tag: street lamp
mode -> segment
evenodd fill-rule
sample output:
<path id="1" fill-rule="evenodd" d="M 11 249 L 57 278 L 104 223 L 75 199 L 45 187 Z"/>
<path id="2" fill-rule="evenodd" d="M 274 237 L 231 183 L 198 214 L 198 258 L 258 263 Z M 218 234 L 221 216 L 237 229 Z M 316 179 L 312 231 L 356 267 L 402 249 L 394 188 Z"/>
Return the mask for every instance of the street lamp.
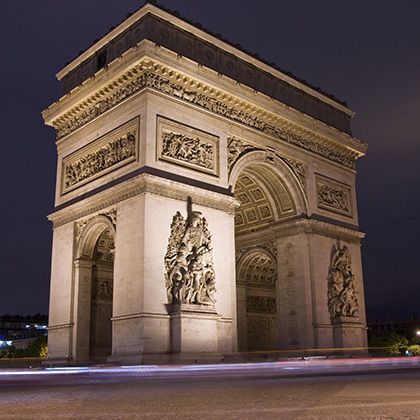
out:
<path id="1" fill-rule="evenodd" d="M 416 336 L 420 337 L 420 329 L 416 331 Z"/>

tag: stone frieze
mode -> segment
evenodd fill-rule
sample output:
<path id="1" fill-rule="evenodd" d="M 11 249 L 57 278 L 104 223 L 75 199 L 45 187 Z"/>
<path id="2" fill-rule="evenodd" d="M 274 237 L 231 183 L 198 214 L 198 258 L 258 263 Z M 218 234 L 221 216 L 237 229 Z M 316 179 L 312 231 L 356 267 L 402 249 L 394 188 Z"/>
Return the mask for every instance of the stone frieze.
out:
<path id="1" fill-rule="evenodd" d="M 316 180 L 317 194 L 317 203 L 319 208 L 341 214 L 352 218 L 351 193 L 350 186 L 323 177 L 317 176 Z"/>
<path id="2" fill-rule="evenodd" d="M 158 144 L 157 146 L 160 160 L 168 161 L 188 167 L 197 170 L 215 175 L 219 175 L 218 167 L 219 151 L 219 139 L 218 137 L 202 131 L 162 117 L 158 117 Z"/>
<path id="3" fill-rule="evenodd" d="M 136 155 L 138 131 L 138 118 L 134 121 L 124 125 L 69 156 L 63 159 L 62 192 L 63 194 L 81 185 L 130 161 L 136 159 Z"/>
<path id="4" fill-rule="evenodd" d="M 283 128 L 278 127 L 265 121 L 261 118 L 238 107 L 230 105 L 218 99 L 207 94 L 172 81 L 150 71 L 146 71 L 133 80 L 127 83 L 90 107 L 68 121 L 54 122 L 54 125 L 58 127 L 58 139 L 71 133 L 115 106 L 132 95 L 144 88 L 149 88 L 174 97 L 243 124 L 278 139 L 299 147 L 352 169 L 355 167 L 355 157 L 350 153 L 332 147 L 325 142 L 320 142 L 310 138 L 306 138 L 292 133 Z"/>

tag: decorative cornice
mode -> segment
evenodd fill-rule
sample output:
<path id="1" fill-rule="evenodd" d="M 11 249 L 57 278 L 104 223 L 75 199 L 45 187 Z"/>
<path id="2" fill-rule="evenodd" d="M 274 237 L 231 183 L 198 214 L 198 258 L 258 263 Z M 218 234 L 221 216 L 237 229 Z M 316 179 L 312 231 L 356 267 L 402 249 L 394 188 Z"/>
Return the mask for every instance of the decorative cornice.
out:
<path id="1" fill-rule="evenodd" d="M 267 111 L 233 96 L 215 89 L 148 58 L 144 58 L 141 62 L 133 66 L 127 71 L 57 118 L 50 122 L 58 131 L 58 139 L 63 138 L 111 109 L 123 101 L 145 89 L 150 89 L 196 106 L 257 130 L 273 138 L 290 144 L 311 152 L 352 169 L 355 167 L 355 159 L 364 153 L 346 146 L 338 144 L 301 126 L 296 126 L 275 113 Z"/>
<path id="2" fill-rule="evenodd" d="M 329 237 L 336 239 L 340 239 L 359 244 L 361 240 L 365 237 L 364 233 L 355 229 L 344 227 L 337 224 L 330 223 L 314 219 L 301 218 L 296 220 L 279 225 L 272 228 L 275 232 L 276 237 L 280 238 L 298 234 L 301 233 L 312 234 L 316 234 Z"/>
<path id="3" fill-rule="evenodd" d="M 121 184 L 117 185 L 75 204 L 52 213 L 48 217 L 55 227 L 80 219 L 108 208 L 122 201 L 142 193 L 149 193 L 159 195 L 170 198 L 187 201 L 190 196 L 194 204 L 205 206 L 228 212 L 229 214 L 234 215 L 235 209 L 240 205 L 236 198 L 217 193 L 188 185 L 185 185 L 175 181 L 165 179 L 149 174 L 142 174 Z"/>

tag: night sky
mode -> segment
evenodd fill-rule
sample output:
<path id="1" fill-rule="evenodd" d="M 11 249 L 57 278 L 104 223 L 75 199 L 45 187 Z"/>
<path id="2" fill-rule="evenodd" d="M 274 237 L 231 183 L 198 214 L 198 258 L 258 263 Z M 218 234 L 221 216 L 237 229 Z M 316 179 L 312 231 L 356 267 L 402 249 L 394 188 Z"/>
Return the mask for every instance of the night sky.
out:
<path id="1" fill-rule="evenodd" d="M 353 134 L 369 144 L 368 155 L 358 161 L 358 203 L 360 227 L 367 235 L 362 247 L 366 298 L 368 316 L 404 318 L 415 312 L 420 315 L 420 72 L 420 1 L 308 1 L 160 0 L 163 6 L 178 11 L 186 18 L 253 52 L 347 102 L 356 115 L 353 120 Z M 47 0 L 2 2 L 1 48 L 1 174 L 2 268 L 0 272 L 0 314 L 48 312 L 49 278 L 52 229 L 46 217 L 53 209 L 56 164 L 55 131 L 42 123 L 41 111 L 61 95 L 61 86 L 54 76 L 64 64 L 143 4 L 137 0 L 75 0 L 67 1 Z"/>

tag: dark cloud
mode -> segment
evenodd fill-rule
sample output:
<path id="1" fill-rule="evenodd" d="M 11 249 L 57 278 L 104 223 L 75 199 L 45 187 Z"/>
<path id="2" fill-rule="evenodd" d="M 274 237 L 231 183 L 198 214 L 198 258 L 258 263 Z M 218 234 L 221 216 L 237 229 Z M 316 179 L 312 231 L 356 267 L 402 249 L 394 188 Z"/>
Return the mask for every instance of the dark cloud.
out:
<path id="1" fill-rule="evenodd" d="M 399 313 L 420 312 L 420 248 L 419 244 L 420 176 L 418 160 L 420 153 L 420 45 L 420 2 L 363 1 L 343 2 L 331 1 L 307 1 L 284 2 L 269 0 L 259 2 L 238 0 L 202 2 L 194 0 L 161 0 L 164 6 L 178 10 L 186 17 L 273 62 L 346 101 L 357 114 L 353 123 L 354 134 L 369 143 L 368 155 L 358 163 L 358 197 L 361 228 L 368 233 L 363 245 L 363 255 L 368 313 L 382 315 Z M 2 51 L 1 80 L 2 162 L 1 166 L 2 230 L 1 253 L 4 263 L 1 272 L 2 297 L 0 312 L 28 312 L 47 311 L 51 240 L 51 227 L 45 216 L 52 210 L 55 178 L 55 147 L 53 130 L 43 126 L 40 111 L 60 96 L 60 87 L 53 75 L 68 61 L 142 4 L 133 0 L 74 0 L 70 2 L 46 0 L 36 2 L 28 1 L 6 2 L 2 5 Z"/>

